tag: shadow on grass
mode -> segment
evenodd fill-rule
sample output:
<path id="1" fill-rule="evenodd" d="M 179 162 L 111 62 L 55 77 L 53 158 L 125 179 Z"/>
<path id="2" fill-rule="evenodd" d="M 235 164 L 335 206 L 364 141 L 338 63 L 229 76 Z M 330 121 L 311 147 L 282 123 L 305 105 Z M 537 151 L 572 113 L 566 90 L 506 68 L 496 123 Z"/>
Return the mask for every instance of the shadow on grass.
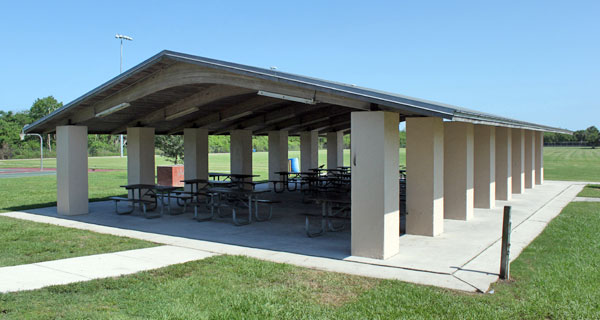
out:
<path id="1" fill-rule="evenodd" d="M 58 203 L 54 202 L 46 202 L 44 203 L 39 203 L 23 205 L 15 206 L 10 207 L 0 208 L 0 212 L 3 211 L 21 211 L 25 210 L 42 208 L 51 207 L 56 207 Z M 88 202 L 93 202 L 108 201 L 110 196 L 111 197 L 116 196 L 122 197 L 126 197 L 129 195 L 125 194 L 120 194 L 122 195 L 114 195 L 103 197 L 90 198 Z"/>

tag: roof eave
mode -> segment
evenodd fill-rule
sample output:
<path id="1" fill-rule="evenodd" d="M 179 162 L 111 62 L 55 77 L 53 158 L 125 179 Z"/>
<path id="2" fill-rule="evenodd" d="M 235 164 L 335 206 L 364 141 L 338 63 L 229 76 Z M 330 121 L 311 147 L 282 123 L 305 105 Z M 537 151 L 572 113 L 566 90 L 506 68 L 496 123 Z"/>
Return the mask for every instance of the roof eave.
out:
<path id="1" fill-rule="evenodd" d="M 573 135 L 572 131 L 565 129 L 541 125 L 517 120 L 481 114 L 471 113 L 457 110 L 452 118 L 453 121 L 469 122 L 469 123 L 514 128 L 524 129 L 538 131 L 559 133 Z"/>

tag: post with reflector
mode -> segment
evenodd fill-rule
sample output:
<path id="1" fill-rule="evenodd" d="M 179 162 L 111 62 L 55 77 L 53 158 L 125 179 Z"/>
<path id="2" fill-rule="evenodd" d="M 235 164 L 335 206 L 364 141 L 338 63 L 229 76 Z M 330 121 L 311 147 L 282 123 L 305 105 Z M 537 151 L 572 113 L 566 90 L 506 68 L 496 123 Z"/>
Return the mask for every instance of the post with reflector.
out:
<path id="1" fill-rule="evenodd" d="M 511 206 L 504 206 L 503 226 L 502 233 L 501 261 L 500 268 L 500 278 L 505 280 L 509 279 L 510 253 L 510 238 L 512 226 L 511 217 Z"/>

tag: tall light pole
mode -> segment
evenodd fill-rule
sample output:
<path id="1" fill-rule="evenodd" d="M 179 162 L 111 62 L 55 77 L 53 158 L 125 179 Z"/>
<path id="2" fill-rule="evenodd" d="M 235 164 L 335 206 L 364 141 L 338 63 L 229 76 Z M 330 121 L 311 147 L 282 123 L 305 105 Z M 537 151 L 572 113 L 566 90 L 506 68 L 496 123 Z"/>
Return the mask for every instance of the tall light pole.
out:
<path id="1" fill-rule="evenodd" d="M 123 49 L 123 40 L 133 41 L 133 38 L 125 35 L 116 34 L 114 38 L 120 39 L 120 73 L 122 73 Z M 121 134 L 120 137 L 120 157 L 123 157 L 123 134 Z"/>
<path id="2" fill-rule="evenodd" d="M 39 137 L 40 141 L 40 171 L 43 171 L 43 139 L 42 135 L 34 133 L 30 133 L 26 134 L 24 132 L 24 127 L 19 135 L 21 141 L 23 141 L 27 135 L 34 135 Z"/>

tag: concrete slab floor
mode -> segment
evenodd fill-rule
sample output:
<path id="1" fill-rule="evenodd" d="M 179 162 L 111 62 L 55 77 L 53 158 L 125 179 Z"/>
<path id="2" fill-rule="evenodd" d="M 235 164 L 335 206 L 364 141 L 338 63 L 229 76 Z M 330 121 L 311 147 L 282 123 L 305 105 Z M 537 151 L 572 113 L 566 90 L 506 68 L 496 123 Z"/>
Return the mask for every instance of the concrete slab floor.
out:
<path id="1" fill-rule="evenodd" d="M 469 221 L 444 220 L 444 234 L 438 237 L 403 235 L 399 239 L 401 253 L 386 260 L 379 260 L 350 256 L 350 237 L 349 228 L 341 232 L 331 232 L 316 238 L 307 238 L 304 232 L 304 217 L 298 214 L 306 211 L 319 212 L 320 206 L 313 204 L 302 204 L 300 193 L 266 194 L 264 198 L 278 198 L 283 202 L 274 208 L 274 218 L 267 222 L 255 222 L 250 225 L 239 227 L 233 226 L 229 218 L 220 218 L 213 221 L 199 223 L 193 220 L 191 213 L 174 216 L 167 215 L 156 219 L 145 219 L 139 215 L 119 216 L 114 213 L 114 204 L 110 202 L 90 203 L 90 214 L 70 217 L 56 215 L 56 207 L 2 214 L 12 217 L 146 240 L 169 245 L 220 254 L 237 254 L 275 262 L 288 263 L 305 267 L 365 276 L 398 280 L 459 290 L 486 292 L 491 283 L 498 279 L 502 212 L 504 204 L 512 206 L 513 225 L 511 259 L 515 259 L 518 255 L 579 192 L 586 183 L 572 182 L 545 181 L 544 185 L 526 190 L 525 194 L 513 195 L 512 201 L 496 201 L 496 209 L 476 209 L 474 218 Z"/>

